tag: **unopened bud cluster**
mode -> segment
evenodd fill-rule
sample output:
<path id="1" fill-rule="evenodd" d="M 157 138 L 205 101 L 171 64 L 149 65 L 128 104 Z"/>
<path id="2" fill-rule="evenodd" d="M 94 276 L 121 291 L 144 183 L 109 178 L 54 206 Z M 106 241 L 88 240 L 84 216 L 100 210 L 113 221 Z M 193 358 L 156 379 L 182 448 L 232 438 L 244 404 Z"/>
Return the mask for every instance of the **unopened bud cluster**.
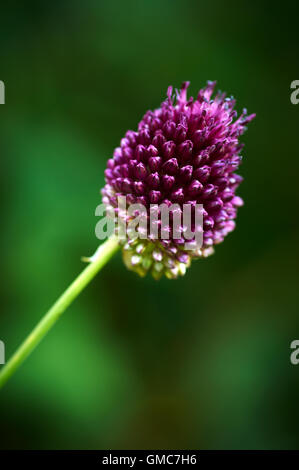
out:
<path id="1" fill-rule="evenodd" d="M 156 279 L 164 274 L 171 279 L 183 274 L 193 258 L 205 257 L 213 253 L 213 247 L 223 241 L 227 234 L 234 229 L 237 210 L 243 203 L 242 199 L 236 195 L 236 190 L 243 178 L 236 173 L 242 158 L 240 154 L 243 145 L 239 143 L 239 136 L 244 132 L 247 123 L 253 119 L 255 115 L 247 115 L 246 110 L 238 117 L 234 108 L 235 100 L 220 92 L 212 99 L 215 83 L 210 81 L 205 88 L 200 90 L 196 99 L 187 99 L 187 90 L 189 83 L 185 82 L 174 98 L 171 86 L 168 90 L 167 98 L 158 109 L 146 113 L 138 126 L 138 131 L 128 131 L 114 152 L 113 158 L 109 159 L 105 173 L 106 184 L 102 191 L 104 204 L 117 211 L 117 196 L 125 196 L 128 204 L 141 204 L 148 209 L 148 217 L 153 204 L 179 205 L 182 209 L 185 203 L 193 208 L 198 204 L 203 204 L 203 239 L 202 246 L 193 250 L 185 250 L 185 239 L 173 236 L 171 226 L 158 228 L 169 230 L 169 240 L 160 237 L 143 240 L 129 238 L 122 243 L 124 260 L 127 266 L 141 275 L 145 275 L 149 270 Z"/>

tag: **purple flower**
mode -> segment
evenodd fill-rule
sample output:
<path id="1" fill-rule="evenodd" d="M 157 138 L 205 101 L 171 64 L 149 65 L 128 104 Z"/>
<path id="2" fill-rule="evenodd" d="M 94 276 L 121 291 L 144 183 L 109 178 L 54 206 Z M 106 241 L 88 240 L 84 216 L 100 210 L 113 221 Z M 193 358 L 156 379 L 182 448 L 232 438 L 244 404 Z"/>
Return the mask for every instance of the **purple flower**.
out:
<path id="1" fill-rule="evenodd" d="M 203 221 L 202 246 L 195 250 L 186 249 L 182 238 L 175 237 L 171 227 L 159 227 L 159 237 L 148 236 L 144 239 L 129 238 L 122 243 L 124 259 L 127 266 L 142 275 L 150 271 L 156 279 L 163 274 L 170 278 L 174 278 L 184 273 L 192 258 L 205 257 L 213 253 L 213 246 L 222 242 L 228 233 L 234 230 L 237 210 L 244 202 L 235 192 L 243 178 L 235 173 L 241 161 L 240 152 L 243 146 L 239 141 L 239 137 L 246 129 L 246 124 L 254 118 L 254 113 L 248 116 L 246 110 L 237 118 L 237 112 L 233 109 L 236 101 L 219 92 L 212 98 L 215 82 L 208 82 L 205 88 L 200 90 L 196 99 L 191 98 L 187 99 L 187 89 L 190 83 L 185 81 L 174 99 L 172 87 L 168 87 L 167 98 L 158 109 L 146 113 L 138 126 L 138 132 L 128 131 L 114 152 L 113 159 L 109 159 L 105 174 L 106 184 L 102 191 L 104 204 L 118 214 L 117 203 L 118 196 L 126 196 L 128 204 L 140 203 L 144 205 L 149 218 L 152 205 L 164 203 L 168 205 L 177 204 L 182 210 L 184 204 L 189 204 L 194 208 L 196 204 L 203 204 Z M 162 239 L 160 235 L 163 228 L 169 231 L 169 240 Z"/>

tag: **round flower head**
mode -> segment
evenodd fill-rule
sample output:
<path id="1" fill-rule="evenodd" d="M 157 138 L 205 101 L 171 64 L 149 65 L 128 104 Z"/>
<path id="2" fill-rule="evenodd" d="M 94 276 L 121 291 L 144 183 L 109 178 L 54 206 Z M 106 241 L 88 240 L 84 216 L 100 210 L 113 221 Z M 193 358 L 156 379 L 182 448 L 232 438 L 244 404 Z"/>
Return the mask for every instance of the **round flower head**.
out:
<path id="1" fill-rule="evenodd" d="M 171 279 L 184 274 L 192 259 L 206 257 L 214 252 L 214 245 L 222 242 L 227 234 L 234 229 L 237 210 L 244 202 L 235 192 L 243 178 L 235 173 L 241 161 L 240 152 L 243 146 L 237 139 L 245 131 L 247 123 L 254 118 L 254 114 L 247 116 L 246 109 L 236 120 L 235 101 L 219 91 L 212 100 L 215 82 L 208 82 L 206 87 L 200 90 L 196 99 L 187 99 L 187 89 L 190 82 L 185 82 L 174 98 L 172 87 L 168 87 L 167 98 L 158 109 L 146 113 L 138 126 L 138 132 L 128 131 L 114 152 L 113 158 L 109 159 L 105 173 L 106 184 L 102 191 L 103 201 L 107 208 L 107 212 L 121 220 L 127 229 L 125 239 L 120 239 L 126 266 L 143 276 L 149 271 L 157 280 L 164 274 Z M 183 237 L 187 229 L 184 220 L 184 210 L 189 207 L 191 237 Z M 135 216 L 143 215 L 144 223 L 134 230 L 129 226 Z M 169 218 L 165 220 L 162 216 L 162 207 L 169 207 Z M 178 232 L 172 223 L 175 219 L 180 220 Z M 120 200 L 125 201 L 121 208 L 119 204 Z M 200 246 L 198 240 L 196 235 L 200 235 Z"/>

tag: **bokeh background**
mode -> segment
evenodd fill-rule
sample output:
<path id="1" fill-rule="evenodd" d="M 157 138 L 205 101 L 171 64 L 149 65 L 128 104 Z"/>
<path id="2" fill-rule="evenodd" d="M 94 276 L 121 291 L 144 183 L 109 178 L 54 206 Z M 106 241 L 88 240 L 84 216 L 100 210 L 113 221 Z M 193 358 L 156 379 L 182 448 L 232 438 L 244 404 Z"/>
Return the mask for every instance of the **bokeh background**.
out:
<path id="1" fill-rule="evenodd" d="M 236 96 L 238 112 L 244 107 L 258 115 L 244 136 L 244 162 L 240 171 L 246 177 L 238 192 L 247 202 L 239 212 L 237 228 L 209 259 L 195 262 L 184 277 L 178 281 L 142 279 L 125 269 L 119 252 L 79 298 L 0 393 L 0 447 L 30 449 L 135 449 L 139 448 L 272 449 L 299 448 L 299 366 L 290 365 L 290 341 L 299 338 L 298 281 L 298 139 L 299 107 L 290 103 L 290 82 L 298 77 L 298 2 L 265 2 L 165 0 L 114 1 L 72 0 L 47 2 L 33 1 L 10 1 L 1 6 L 1 78 L 6 84 L 6 104 L 1 106 L 1 296 L 0 339 L 5 340 L 7 359 L 55 299 L 82 269 L 81 255 L 91 255 L 97 246 L 94 209 L 99 202 L 105 164 L 127 129 L 135 129 L 144 112 L 161 104 L 169 84 L 179 87 L 183 80 L 191 80 L 190 92 L 195 95 L 208 79 L 218 81 L 218 88 Z"/>

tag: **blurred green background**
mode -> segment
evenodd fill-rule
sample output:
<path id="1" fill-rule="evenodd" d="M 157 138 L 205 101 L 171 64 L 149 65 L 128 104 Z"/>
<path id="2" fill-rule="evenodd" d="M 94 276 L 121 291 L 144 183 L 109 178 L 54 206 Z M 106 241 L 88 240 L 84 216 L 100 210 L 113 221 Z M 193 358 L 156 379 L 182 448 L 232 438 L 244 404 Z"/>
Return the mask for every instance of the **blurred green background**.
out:
<path id="1" fill-rule="evenodd" d="M 299 107 L 290 103 L 290 82 L 299 78 L 298 55 L 298 2 L 250 1 L 209 2 L 184 0 L 119 1 L 25 1 L 11 1 L 1 6 L 0 52 L 1 58 L 0 78 L 6 84 L 6 104 L 1 106 L 1 294 L 0 339 L 5 341 L 7 359 L 55 299 L 82 269 L 81 255 L 91 255 L 97 246 L 94 210 L 99 202 L 105 164 L 127 129 L 135 129 L 145 110 L 157 107 L 164 98 L 169 84 L 179 87 L 183 80 L 191 80 L 190 94 L 196 94 L 208 79 L 218 81 L 218 87 L 237 97 L 237 111 L 245 107 L 258 114 L 245 136 L 244 162 L 239 172 L 246 178 L 239 191 L 246 204 L 239 212 L 237 228 L 209 259 L 195 262 L 184 277 L 178 281 L 142 279 L 125 269 L 119 253 L 81 295 L 0 394 L 0 448 L 44 449 L 229 448 L 299 448 L 299 366 L 290 365 L 290 341 L 299 338 L 298 297 L 298 139 Z"/>

